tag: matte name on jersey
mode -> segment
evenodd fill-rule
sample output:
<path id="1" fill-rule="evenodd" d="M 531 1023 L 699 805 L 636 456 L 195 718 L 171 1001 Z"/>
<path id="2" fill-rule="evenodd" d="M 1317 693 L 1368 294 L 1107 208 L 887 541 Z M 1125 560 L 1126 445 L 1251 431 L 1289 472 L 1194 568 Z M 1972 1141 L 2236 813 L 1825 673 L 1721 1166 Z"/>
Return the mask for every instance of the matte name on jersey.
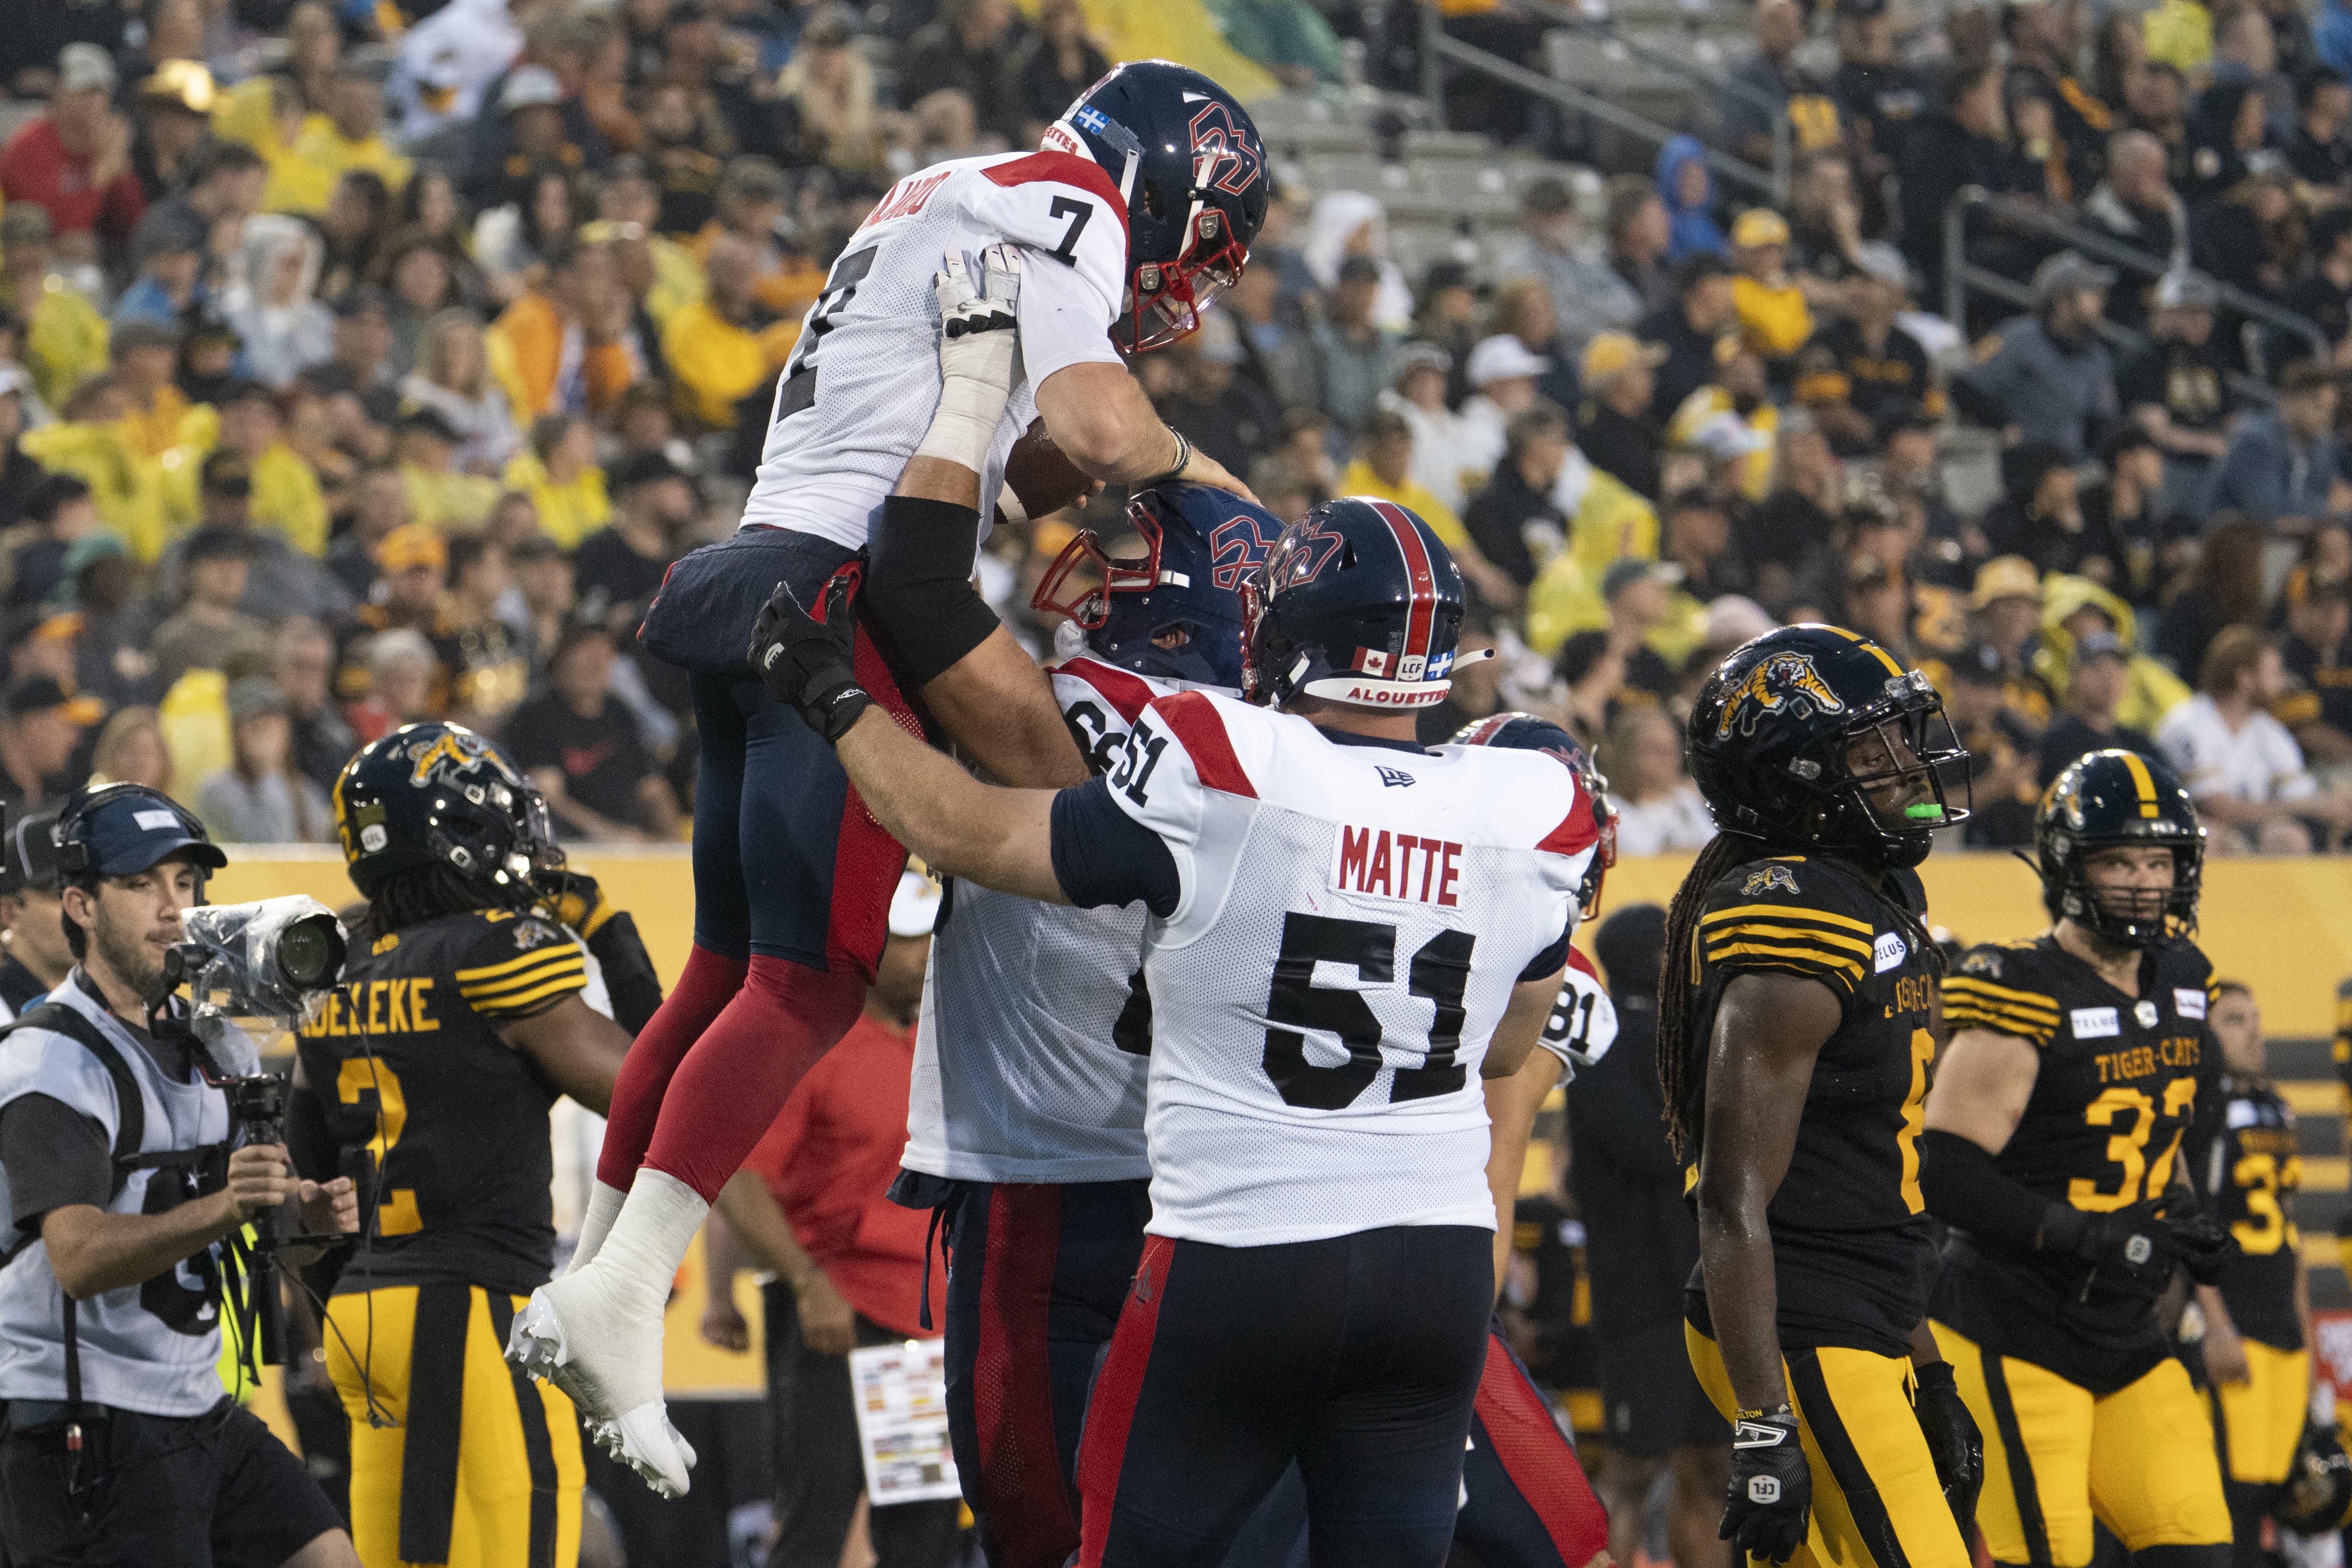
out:
<path id="1" fill-rule="evenodd" d="M 1375 828 L 1340 826 L 1337 860 L 1330 885 L 1337 890 L 1451 908 L 1458 906 L 1459 859 L 1465 846 L 1458 842 Z M 1417 890 L 1413 872 L 1416 855 L 1421 862 Z"/>

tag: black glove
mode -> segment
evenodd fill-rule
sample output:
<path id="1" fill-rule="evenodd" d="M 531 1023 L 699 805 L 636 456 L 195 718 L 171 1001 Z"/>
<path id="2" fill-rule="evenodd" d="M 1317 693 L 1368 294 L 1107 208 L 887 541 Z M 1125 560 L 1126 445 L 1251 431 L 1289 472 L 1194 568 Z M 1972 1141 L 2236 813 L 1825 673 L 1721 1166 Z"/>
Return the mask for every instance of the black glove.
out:
<path id="1" fill-rule="evenodd" d="M 2171 1228 L 2160 1215 L 2158 1201 L 2145 1201 L 2110 1213 L 2084 1215 L 2082 1226 L 2071 1247 L 2076 1257 L 2092 1265 L 2095 1275 L 2117 1287 L 2136 1287 L 2152 1293 L 2163 1289 L 2180 1263 L 2182 1253 Z"/>
<path id="2" fill-rule="evenodd" d="M 854 676 L 854 614 L 849 605 L 857 574 L 838 572 L 826 586 L 823 622 L 809 617 L 786 584 L 781 583 L 756 619 L 746 659 L 778 701 L 792 705 L 809 725 L 831 743 L 837 743 L 872 700 Z"/>
<path id="3" fill-rule="evenodd" d="M 1917 1370 L 1915 1407 L 1938 1479 L 1964 1541 L 1973 1540 L 1977 1502 L 1984 1480 L 1984 1455 L 1980 1430 L 1958 1394 L 1950 1364 L 1937 1362 Z"/>
<path id="4" fill-rule="evenodd" d="M 2198 1285 L 2218 1285 L 2233 1250 L 2231 1237 L 2214 1217 L 2200 1208 L 2179 1214 L 2177 1201 L 2164 1221 L 2183 1267 Z"/>
<path id="5" fill-rule="evenodd" d="M 1795 1415 L 1786 1405 L 1761 1415 L 1743 1415 L 1735 1422 L 1731 1473 L 1719 1534 L 1743 1553 L 1765 1557 L 1776 1564 L 1785 1563 L 1808 1538 L 1811 1489 L 1810 1471 Z"/>

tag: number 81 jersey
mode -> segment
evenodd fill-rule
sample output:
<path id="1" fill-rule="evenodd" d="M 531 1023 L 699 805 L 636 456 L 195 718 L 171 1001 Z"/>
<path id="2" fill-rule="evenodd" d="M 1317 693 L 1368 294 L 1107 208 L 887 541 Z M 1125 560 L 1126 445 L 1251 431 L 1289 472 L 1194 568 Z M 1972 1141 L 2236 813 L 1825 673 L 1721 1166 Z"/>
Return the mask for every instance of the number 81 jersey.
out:
<path id="1" fill-rule="evenodd" d="M 744 511 L 743 525 L 781 527 L 818 534 L 855 550 L 866 542 L 868 524 L 930 426 L 942 386 L 937 339 L 940 321 L 932 281 L 946 251 L 961 251 L 976 286 L 983 275 L 979 252 L 1004 242 L 1022 250 L 1019 377 L 982 477 L 982 516 L 999 489 L 1005 456 L 1034 412 L 1034 388 L 1059 369 L 1080 363 L 1119 363 L 1108 334 L 1124 295 L 1127 251 L 1125 203 L 1095 163 L 1059 151 L 957 160 L 916 172 L 892 185 L 836 258 L 779 377 L 757 478 Z"/>
<path id="2" fill-rule="evenodd" d="M 1481 747 L 1402 748 L 1328 734 L 1304 720 L 1196 691 L 1156 701 L 1136 722 L 1108 784 L 1113 802 L 1165 842 L 1177 868 L 1181 894 L 1173 911 L 1146 923 L 1144 967 L 1153 1018 L 1148 1123 L 1154 1234 L 1236 1247 L 1289 1243 L 1405 1225 L 1495 1226 L 1485 1174 L 1489 1139 L 1478 1068 L 1517 984 L 1559 969 L 1594 832 L 1571 773 L 1546 754 Z"/>

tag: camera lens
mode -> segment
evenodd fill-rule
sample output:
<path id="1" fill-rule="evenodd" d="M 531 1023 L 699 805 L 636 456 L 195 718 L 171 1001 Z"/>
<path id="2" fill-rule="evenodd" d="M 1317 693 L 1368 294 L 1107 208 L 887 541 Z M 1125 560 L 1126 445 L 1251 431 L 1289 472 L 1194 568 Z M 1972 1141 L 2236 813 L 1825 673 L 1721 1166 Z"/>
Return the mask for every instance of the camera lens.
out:
<path id="1" fill-rule="evenodd" d="M 281 931 L 277 945 L 277 965 L 286 984 L 299 991 L 324 989 L 333 984 L 341 961 L 341 944 L 337 939 L 331 919 L 310 917 L 291 923 Z"/>

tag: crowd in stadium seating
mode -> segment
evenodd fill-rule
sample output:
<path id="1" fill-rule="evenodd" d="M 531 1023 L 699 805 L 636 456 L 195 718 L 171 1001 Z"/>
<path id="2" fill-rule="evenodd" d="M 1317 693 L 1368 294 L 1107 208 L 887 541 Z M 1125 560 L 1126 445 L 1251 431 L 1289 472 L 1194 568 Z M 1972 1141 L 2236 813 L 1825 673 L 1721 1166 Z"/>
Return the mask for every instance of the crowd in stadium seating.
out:
<path id="1" fill-rule="evenodd" d="M 1376 194 L 1305 187 L 1291 163 L 1246 275 L 1199 335 L 1135 366 L 1166 417 L 1287 518 L 1331 493 L 1379 493 L 1414 508 L 1456 549 L 1476 597 L 1469 639 L 1505 657 L 1467 669 L 1430 735 L 1502 705 L 1556 714 L 1601 751 L 1639 848 L 1690 848 L 1708 833 L 1666 728 L 1712 655 L 1780 620 L 1823 617 L 1864 628 L 1936 674 L 1975 754 L 1973 844 L 2011 844 L 2066 748 L 2105 740 L 2156 748 L 2180 763 L 2231 849 L 2333 848 L 2352 826 L 2351 477 L 2336 378 L 2352 361 L 2352 25 L 2254 0 L 2211 13 L 2192 0 L 2084 29 L 2060 0 L 1919 24 L 1866 0 L 1820 13 L 1764 0 L 1728 113 L 1659 148 L 1653 175 L 1561 170 L 1521 184 L 1522 233 L 1496 257 L 1404 268 Z M 332 836 L 321 792 L 353 743 L 422 715 L 462 718 L 509 741 L 574 839 L 675 837 L 695 754 L 683 684 L 630 636 L 670 561 L 733 525 L 765 432 L 775 374 L 845 238 L 895 178 L 939 159 L 1025 145 L 1108 58 L 1078 0 L 889 0 L 861 9 L 751 0 L 452 0 L 437 8 L 268 0 L 38 7 L 0 47 L 0 613 L 9 664 L 0 721 L 0 796 L 26 806 L 91 773 L 168 787 L 233 839 L 319 841 Z M 1382 8 L 1234 0 L 1213 6 L 1224 40 L 1289 88 L 1359 105 L 1360 38 L 1405 36 Z M 1942 318 L 1947 205 L 1964 184 L 2014 196 L 2156 259 L 2143 273 L 1990 208 L 1962 219 L 1967 263 L 2015 281 L 2022 310 L 1970 292 L 1972 346 Z M 1081 519 L 1074 512 L 999 532 L 982 574 L 992 600 L 1044 652 L 1026 592 Z M 1776 210 L 1710 168 L 1714 156 L 1769 160 L 1779 114 L 1797 152 L 1789 202 Z M 1457 90 L 1457 114 L 1575 152 L 1575 125 Z M 1541 25 L 1505 3 L 1445 25 L 1539 64 Z M 2000 468 L 1990 507 L 1946 499 L 1954 447 Z M 1085 520 L 1115 531 L 1117 493 Z"/>

